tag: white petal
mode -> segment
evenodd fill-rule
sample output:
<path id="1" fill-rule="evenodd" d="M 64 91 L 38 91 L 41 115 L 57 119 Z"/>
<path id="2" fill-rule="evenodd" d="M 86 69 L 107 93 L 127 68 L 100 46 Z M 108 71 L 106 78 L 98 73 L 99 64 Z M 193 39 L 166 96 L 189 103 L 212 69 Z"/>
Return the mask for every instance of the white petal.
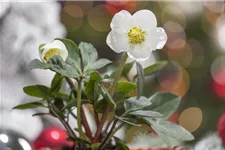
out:
<path id="1" fill-rule="evenodd" d="M 157 42 L 156 49 L 162 49 L 166 43 L 167 41 L 167 35 L 164 29 L 159 27 L 157 29 L 157 33 L 156 31 L 157 35 L 158 38 L 157 39 L 158 41 Z"/>
<path id="2" fill-rule="evenodd" d="M 152 29 L 147 32 L 147 35 L 146 40 L 144 44 L 145 44 L 145 47 L 149 47 L 151 50 L 162 49 L 164 46 L 167 40 L 167 36 L 164 29 L 162 28 L 154 28 L 156 29 Z"/>
<path id="3" fill-rule="evenodd" d="M 132 24 L 132 18 L 131 14 L 127 11 L 125 10 L 123 10 L 119 12 L 114 15 L 114 17 L 113 17 L 110 25 L 111 29 L 121 28 L 127 30 L 127 31 L 131 28 Z"/>
<path id="4" fill-rule="evenodd" d="M 140 27 L 141 27 L 145 30 L 152 29 L 152 28 L 156 28 L 157 24 L 157 21 L 155 16 L 151 11 L 147 10 L 139 10 L 141 11 L 137 11 L 132 17 L 133 21 L 135 26 Z"/>
<path id="5" fill-rule="evenodd" d="M 67 49 L 63 42 L 62 42 L 59 40 L 55 40 L 52 42 L 61 48 L 59 49 L 65 50 L 63 51 L 67 51 Z"/>
<path id="6" fill-rule="evenodd" d="M 128 53 L 129 57 L 137 61 L 142 61 L 146 60 L 150 57 L 151 53 L 151 52 L 152 51 L 147 48 L 142 46 L 143 47 L 139 46 L 135 46 L 137 47 L 134 47 L 128 50 Z"/>
<path id="7" fill-rule="evenodd" d="M 117 53 L 124 52 L 122 51 L 127 51 L 129 44 L 128 36 L 124 33 L 120 33 L 112 31 L 108 34 L 106 42 L 109 47 Z"/>

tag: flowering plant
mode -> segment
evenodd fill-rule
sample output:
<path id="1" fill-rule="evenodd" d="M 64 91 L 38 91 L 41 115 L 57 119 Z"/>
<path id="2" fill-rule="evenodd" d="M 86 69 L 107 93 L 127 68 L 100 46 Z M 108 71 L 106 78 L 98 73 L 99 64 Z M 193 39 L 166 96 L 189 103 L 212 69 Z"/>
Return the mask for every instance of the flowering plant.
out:
<path id="1" fill-rule="evenodd" d="M 193 136 L 182 127 L 166 120 L 174 113 L 180 102 L 180 97 L 168 92 L 158 92 L 149 97 L 143 97 L 144 76 L 149 76 L 155 73 L 167 63 L 166 61 L 158 62 L 150 66 L 144 68 L 136 61 L 144 60 L 150 57 L 152 51 L 163 47 L 166 42 L 167 38 L 165 31 L 161 28 L 157 28 L 156 18 L 152 12 L 148 10 L 141 10 L 132 15 L 126 11 L 122 11 L 118 13 L 113 17 L 111 25 L 112 30 L 109 34 L 106 41 L 109 46 L 117 53 L 124 52 L 121 62 L 116 70 L 110 70 L 112 62 L 106 58 L 98 59 L 98 54 L 93 45 L 89 43 L 81 42 L 78 46 L 72 41 L 68 39 L 55 39 L 51 44 L 41 44 L 39 47 L 41 61 L 37 59 L 33 60 L 29 65 L 29 69 L 48 69 L 56 73 L 52 81 L 50 86 L 40 85 L 35 85 L 24 87 L 24 91 L 27 95 L 39 98 L 41 100 L 16 106 L 14 109 L 45 108 L 47 112 L 35 114 L 33 115 L 50 115 L 57 118 L 64 126 L 68 134 L 69 140 L 74 142 L 74 149 L 112 149 L 125 150 L 130 149 L 119 139 L 114 137 L 115 133 L 124 126 L 139 126 L 142 124 L 146 124 L 154 130 L 165 142 L 170 147 L 172 146 L 166 136 L 170 136 L 182 140 L 193 140 Z M 90 125 L 87 120 L 84 107 L 89 104 L 93 109 L 93 117 L 96 124 L 97 130 L 92 132 L 90 129 Z M 136 62 L 137 74 L 132 81 L 126 76 Z M 68 116 L 72 115 L 77 122 L 77 127 L 72 127 L 68 122 Z M 126 64 L 127 57 L 131 57 L 134 61 Z M 97 69 L 106 68 L 104 72 L 99 72 Z M 113 115 L 111 120 L 107 121 L 109 114 Z M 70 86 L 69 90 L 65 90 L 66 85 Z M 76 114 L 72 113 L 76 107 Z M 126 79 L 121 82 L 121 78 Z M 115 142 L 111 142 L 113 138 Z"/>

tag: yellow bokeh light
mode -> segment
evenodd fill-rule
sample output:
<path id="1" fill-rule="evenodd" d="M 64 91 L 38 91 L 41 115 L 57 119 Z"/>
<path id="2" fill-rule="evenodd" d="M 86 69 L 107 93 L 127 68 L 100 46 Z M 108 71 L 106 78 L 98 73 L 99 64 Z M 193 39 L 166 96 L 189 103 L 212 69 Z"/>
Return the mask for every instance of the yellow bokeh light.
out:
<path id="1" fill-rule="evenodd" d="M 190 132 L 193 132 L 197 130 L 200 126 L 202 122 L 203 118 L 201 109 L 197 107 L 191 107 L 186 109 L 181 113 L 181 114 L 179 118 L 179 124 Z"/>

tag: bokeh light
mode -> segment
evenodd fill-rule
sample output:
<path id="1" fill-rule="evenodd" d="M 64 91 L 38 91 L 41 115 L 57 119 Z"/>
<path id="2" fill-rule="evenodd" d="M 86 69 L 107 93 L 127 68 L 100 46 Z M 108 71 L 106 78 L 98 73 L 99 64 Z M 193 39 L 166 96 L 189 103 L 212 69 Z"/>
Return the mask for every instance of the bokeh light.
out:
<path id="1" fill-rule="evenodd" d="M 188 43 L 186 43 L 184 48 L 178 51 L 176 52 L 178 53 L 174 53 L 174 51 L 170 49 L 169 51 L 168 49 L 168 59 L 174 61 L 175 61 L 181 65 L 181 66 L 185 68 L 189 66 L 191 64 L 192 60 L 192 50 Z"/>
<path id="2" fill-rule="evenodd" d="M 64 9 L 67 9 L 69 14 L 73 16 L 73 15 L 77 16 L 79 13 L 80 9 L 79 11 L 80 8 L 82 12 L 83 12 L 82 14 L 82 18 L 85 14 L 86 16 L 90 10 L 93 6 L 93 1 L 91 0 L 87 1 L 66 1 L 64 4 Z M 78 6 L 79 8 L 77 8 Z M 77 12 L 78 14 L 76 14 Z"/>
<path id="3" fill-rule="evenodd" d="M 224 85 L 225 83 L 225 57 L 223 56 L 219 56 L 221 57 L 216 58 L 212 64 L 211 67 L 211 75 L 214 81 L 219 84 Z"/>
<path id="4" fill-rule="evenodd" d="M 175 54 L 177 51 L 175 50 L 179 49 L 179 50 L 185 46 L 186 42 L 186 35 L 184 31 L 183 27 L 175 22 L 172 22 L 170 21 L 166 23 L 165 22 L 164 27 L 165 28 L 168 38 L 168 40 L 166 44 L 166 47 L 171 50 L 174 50 Z"/>
<path id="5" fill-rule="evenodd" d="M 168 5 L 165 7 L 164 8 L 161 14 L 161 21 L 164 23 L 171 22 L 175 22 L 180 25 L 185 29 L 186 27 L 186 19 L 184 14 L 179 8 L 174 5 Z"/>
<path id="6" fill-rule="evenodd" d="M 114 14 L 122 10 L 126 10 L 132 13 L 136 10 L 136 1 L 134 0 L 117 0 L 119 1 L 106 0 L 106 5 L 107 3 L 106 7 L 107 9 L 111 15 L 116 15 Z M 110 6 L 112 7 L 109 7 Z"/>
<path id="7" fill-rule="evenodd" d="M 203 46 L 202 46 L 200 42 L 195 39 L 188 39 L 187 42 L 190 47 L 191 47 L 192 53 L 192 59 L 191 63 L 189 67 L 195 68 L 196 67 L 200 67 L 203 63 L 205 59 Z"/>
<path id="8" fill-rule="evenodd" d="M 184 96 L 187 92 L 189 90 L 190 84 L 190 78 L 188 72 L 184 69 L 180 67 L 179 68 L 175 68 L 175 66 L 168 66 L 168 65 L 162 69 L 158 75 L 158 79 L 160 84 L 160 91 L 166 91 L 170 92 L 179 96 Z"/>
<path id="9" fill-rule="evenodd" d="M 186 109 L 181 113 L 181 114 L 179 118 L 179 124 L 189 131 L 189 132 L 193 132 L 197 130 L 200 126 L 202 122 L 203 118 L 202 112 L 200 108 L 196 107 L 191 107 Z"/>
<path id="10" fill-rule="evenodd" d="M 65 5 L 61 12 L 62 18 L 62 22 L 65 26 L 67 28 L 68 32 L 72 32 L 78 30 L 81 26 L 83 23 L 83 16 L 84 12 L 83 11 L 79 6 L 75 5 Z"/>
<path id="11" fill-rule="evenodd" d="M 203 2 L 204 6 L 210 11 L 214 13 L 223 13 L 224 11 L 224 1 L 216 0 L 214 1 L 207 1 Z"/>
<path id="12" fill-rule="evenodd" d="M 109 15 L 108 9 L 106 8 L 110 7 L 112 9 L 114 9 L 116 11 L 114 7 L 107 5 L 107 6 L 103 4 L 99 5 L 90 10 L 89 14 L 88 12 L 88 18 L 87 16 L 88 22 L 89 23 L 91 27 L 97 31 L 101 32 L 105 32 L 110 30 L 110 24 L 112 17 L 110 13 Z"/>

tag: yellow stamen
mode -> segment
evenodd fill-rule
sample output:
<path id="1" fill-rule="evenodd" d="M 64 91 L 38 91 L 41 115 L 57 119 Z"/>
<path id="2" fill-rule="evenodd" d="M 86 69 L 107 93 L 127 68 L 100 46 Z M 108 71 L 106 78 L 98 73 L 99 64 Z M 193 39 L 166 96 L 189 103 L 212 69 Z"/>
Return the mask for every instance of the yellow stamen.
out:
<path id="1" fill-rule="evenodd" d="M 48 61 L 51 57 L 56 55 L 60 55 L 60 50 L 56 48 L 51 48 L 53 49 L 49 49 L 45 55 L 44 58 L 44 60 Z"/>
<path id="2" fill-rule="evenodd" d="M 142 29 L 137 27 L 133 27 L 133 29 L 132 27 L 128 33 L 129 39 L 129 40 L 131 44 L 140 44 L 144 42 L 145 40 L 145 38 L 146 32 L 142 30 Z"/>

